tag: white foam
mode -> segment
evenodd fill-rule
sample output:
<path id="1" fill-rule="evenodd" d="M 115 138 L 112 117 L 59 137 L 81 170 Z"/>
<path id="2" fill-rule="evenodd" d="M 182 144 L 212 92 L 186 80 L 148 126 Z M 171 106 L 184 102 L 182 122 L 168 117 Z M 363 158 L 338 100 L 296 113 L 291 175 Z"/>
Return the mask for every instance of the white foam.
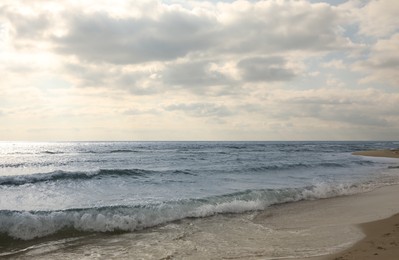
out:
<path id="1" fill-rule="evenodd" d="M 52 234 L 66 228 L 72 228 L 80 231 L 99 232 L 111 232 L 119 230 L 132 231 L 154 226 L 172 221 L 189 217 L 200 218 L 225 213 L 239 213 L 256 210 L 263 210 L 273 204 L 306 200 L 312 200 L 353 194 L 373 190 L 377 185 L 373 183 L 367 183 L 356 185 L 321 182 L 310 187 L 293 189 L 265 190 L 250 191 L 219 197 L 215 197 L 204 200 L 190 200 L 150 205 L 143 207 L 113 207 L 81 209 L 73 210 L 41 212 L 13 211 L 0 211 L 0 232 L 5 233 L 12 237 L 27 240 Z"/>
<path id="2" fill-rule="evenodd" d="M 218 204 L 214 205 L 210 204 L 204 205 L 197 208 L 187 215 L 194 217 L 204 217 L 209 216 L 220 213 L 240 213 L 253 210 L 262 210 L 266 208 L 269 204 L 267 202 L 258 200 L 254 201 L 234 200 L 230 202 L 225 202 Z"/>

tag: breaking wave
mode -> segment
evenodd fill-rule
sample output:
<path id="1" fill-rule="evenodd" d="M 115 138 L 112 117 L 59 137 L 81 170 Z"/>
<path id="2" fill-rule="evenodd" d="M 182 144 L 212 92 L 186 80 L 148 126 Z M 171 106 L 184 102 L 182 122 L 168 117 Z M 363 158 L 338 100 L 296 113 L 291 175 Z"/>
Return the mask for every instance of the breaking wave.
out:
<path id="1" fill-rule="evenodd" d="M 0 210 L 0 239 L 14 239 L 29 240 L 62 232 L 64 230 L 73 230 L 77 232 L 123 232 L 139 230 L 186 218 L 198 218 L 227 213 L 239 213 L 256 210 L 264 210 L 270 205 L 303 200 L 311 200 L 352 194 L 370 190 L 375 187 L 369 183 L 357 185 L 335 185 L 327 183 L 320 183 L 315 185 L 299 188 L 252 190 L 236 193 L 199 199 L 172 201 L 162 203 L 130 206 L 122 205 L 88 208 L 82 208 L 48 211 L 24 211 Z"/>

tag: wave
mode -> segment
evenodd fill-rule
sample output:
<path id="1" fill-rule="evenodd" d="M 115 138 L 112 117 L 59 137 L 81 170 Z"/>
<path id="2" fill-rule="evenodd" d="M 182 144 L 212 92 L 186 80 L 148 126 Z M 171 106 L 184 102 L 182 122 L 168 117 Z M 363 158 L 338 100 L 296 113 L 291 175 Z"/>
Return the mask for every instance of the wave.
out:
<path id="1" fill-rule="evenodd" d="M 17 168 L 34 167 L 38 167 L 57 166 L 64 166 L 68 165 L 68 162 L 58 161 L 57 162 L 53 161 L 49 161 L 45 162 L 34 162 L 16 163 L 10 163 L 0 164 L 0 168 Z M 86 162 L 90 162 L 89 160 Z"/>
<path id="2" fill-rule="evenodd" d="M 124 149 L 116 149 L 114 150 L 89 150 L 79 151 L 76 153 L 89 154 L 105 154 L 122 153 L 136 153 L 140 152 L 138 150 Z"/>
<path id="3" fill-rule="evenodd" d="M 50 155 L 59 154 L 64 154 L 64 152 L 58 151 L 43 151 L 40 153 L 47 154 L 52 154 Z"/>
<path id="4" fill-rule="evenodd" d="M 87 172 L 79 172 L 57 171 L 46 173 L 40 173 L 27 175 L 7 176 L 0 176 L 0 185 L 11 186 L 18 186 L 26 184 L 31 184 L 43 182 L 57 181 L 68 180 L 86 180 L 96 178 L 121 176 L 138 177 L 142 177 L 151 174 L 182 174 L 195 175 L 189 171 L 178 170 L 164 171 L 155 171 L 139 169 L 101 169 L 97 171 Z"/>
<path id="5" fill-rule="evenodd" d="M 273 170 L 283 170 L 292 169 L 297 168 L 295 169 L 302 168 L 307 168 L 311 166 L 303 163 L 296 163 L 294 164 L 280 164 L 268 165 L 256 167 L 252 167 L 247 170 L 252 171 L 258 172 L 256 171 Z"/>
<path id="6" fill-rule="evenodd" d="M 86 153 L 99 154 L 116 153 L 134 153 L 139 151 L 128 149 L 116 149 L 116 150 L 98 151 L 89 150 L 87 151 L 74 151 L 77 153 Z M 48 154 L 65 154 L 65 152 L 57 151 L 43 151 L 39 153 Z"/>
<path id="7" fill-rule="evenodd" d="M 328 162 L 324 162 L 322 163 L 292 163 L 278 164 L 268 165 L 256 167 L 252 167 L 247 170 L 257 172 L 259 171 L 274 170 L 290 170 L 295 169 L 316 168 L 340 168 L 347 167 L 347 164 L 342 163 Z"/>
<path id="8" fill-rule="evenodd" d="M 2 163 L 4 164 L 0 164 L 0 168 L 17 168 L 25 166 L 25 163 Z"/>
<path id="9" fill-rule="evenodd" d="M 297 201 L 318 199 L 351 194 L 370 190 L 373 186 L 368 183 L 356 185 L 320 183 L 315 185 L 299 188 L 251 190 L 230 194 L 199 199 L 172 201 L 162 203 L 132 206 L 120 205 L 101 207 L 68 209 L 51 211 L 24 211 L 0 210 L 0 239 L 14 239 L 29 240 L 59 233 L 67 230 L 77 232 L 124 232 L 140 230 L 177 220 L 188 218 L 202 218 L 217 214 L 234 213 L 240 213 L 257 210 L 263 210 L 271 205 Z"/>
<path id="10" fill-rule="evenodd" d="M 139 152 L 138 150 L 126 149 L 117 149 L 113 150 L 81 150 L 61 151 L 56 151 L 48 150 L 32 152 L 27 151 L 21 152 L 11 152 L 5 154 L 16 155 L 25 155 L 44 154 L 50 155 L 65 154 L 94 154 L 123 153 L 135 153 Z"/>
<path id="11" fill-rule="evenodd" d="M 138 151 L 127 149 L 120 149 L 116 150 L 112 150 L 108 152 L 110 153 L 134 153 L 138 152 Z"/>

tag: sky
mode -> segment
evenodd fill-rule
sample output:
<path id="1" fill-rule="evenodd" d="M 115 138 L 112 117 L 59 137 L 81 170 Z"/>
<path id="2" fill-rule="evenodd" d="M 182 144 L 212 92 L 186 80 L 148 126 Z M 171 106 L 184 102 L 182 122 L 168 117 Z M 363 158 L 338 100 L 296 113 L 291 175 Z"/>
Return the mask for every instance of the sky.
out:
<path id="1" fill-rule="evenodd" d="M 0 4 L 0 141 L 155 140 L 392 140 L 399 140 L 399 0 L 327 0 L 201 1 L 163 0 L 133 1 L 79 0 L 61 1 L 33 0 L 2 0 Z"/>

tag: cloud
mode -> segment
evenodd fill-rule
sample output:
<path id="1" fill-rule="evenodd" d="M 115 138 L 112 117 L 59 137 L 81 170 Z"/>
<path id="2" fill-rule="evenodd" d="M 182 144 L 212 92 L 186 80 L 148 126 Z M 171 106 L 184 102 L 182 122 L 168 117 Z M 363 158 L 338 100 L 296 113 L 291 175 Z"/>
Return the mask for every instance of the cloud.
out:
<path id="1" fill-rule="evenodd" d="M 398 50 L 399 42 L 399 33 L 393 35 L 387 39 L 382 39 L 378 41 L 372 48 L 368 58 L 362 61 L 355 62 L 355 70 L 361 71 L 367 74 L 367 76 L 363 78 L 361 82 L 365 83 L 376 82 L 382 82 L 390 84 L 395 87 L 399 87 L 399 79 L 398 75 L 399 65 L 399 54 Z"/>
<path id="2" fill-rule="evenodd" d="M 346 69 L 346 67 L 347 67 L 345 63 L 341 60 L 333 59 L 335 60 L 332 60 L 321 65 L 326 68 L 341 69 Z"/>
<path id="3" fill-rule="evenodd" d="M 370 0 L 361 8 L 352 8 L 352 11 L 356 14 L 359 21 L 360 30 L 358 31 L 362 34 L 375 37 L 385 37 L 390 35 L 398 31 L 399 25 L 399 20 L 397 19 L 397 15 L 399 12 L 399 3 L 395 0 Z"/>
<path id="4" fill-rule="evenodd" d="M 105 0 L 69 1 L 30 0 L 25 2 L 6 0 L 0 2 L 0 112 L 6 113 L 3 129 L 13 129 L 15 125 L 20 126 L 19 132 L 13 132 L 13 138 L 29 140 L 28 128 L 46 129 L 56 125 L 61 128 L 49 130 L 48 136 L 70 138 L 71 126 L 79 128 L 79 139 L 127 139 L 136 138 L 161 139 L 165 136 L 184 139 L 223 139 L 227 136 L 232 139 L 344 139 L 357 138 L 356 131 L 361 132 L 362 139 L 374 137 L 379 133 L 387 133 L 391 139 L 397 139 L 399 116 L 398 76 L 399 64 L 398 6 L 395 0 L 341 1 L 285 0 L 247 1 L 171 1 L 161 0 L 109 2 Z M 4 131 L 3 139 L 11 139 Z"/>
<path id="5" fill-rule="evenodd" d="M 253 3 L 238 1 L 229 5 L 225 3 L 226 13 L 226 20 L 225 24 L 228 35 L 224 46 L 234 50 L 251 52 L 253 51 L 272 52 L 288 50 L 325 50 L 345 48 L 349 47 L 347 40 L 342 36 L 338 26 L 339 16 L 335 9 L 326 4 L 311 4 L 305 1 L 261 1 Z M 222 36 L 226 39 L 226 34 Z"/>
<path id="6" fill-rule="evenodd" d="M 69 30 L 67 34 L 63 36 L 54 38 L 56 45 L 56 50 L 61 53 L 68 54 L 72 54 L 92 62 L 105 62 L 119 64 L 132 64 L 151 61 L 165 61 L 183 57 L 189 52 L 203 49 L 209 47 L 212 42 L 212 29 L 214 21 L 207 19 L 207 17 L 199 17 L 188 12 L 177 11 L 165 11 L 160 16 L 155 19 L 150 17 L 134 18 L 116 18 L 104 13 L 96 13 L 88 15 L 80 14 L 72 15 L 69 19 Z"/>
<path id="7" fill-rule="evenodd" d="M 198 1 L 184 3 L 169 4 L 158 1 L 116 3 L 111 7 L 105 2 L 99 2 L 94 5 L 90 2 L 51 3 L 46 1 L 39 2 L 35 1 L 21 9 L 16 2 L 8 1 L 5 19 L 14 34 L 10 34 L 12 45 L 30 47 L 34 50 L 39 46 L 42 50 L 56 55 L 57 62 L 63 62 L 62 71 L 77 87 L 103 87 L 123 89 L 134 95 L 150 95 L 173 89 L 177 90 L 186 89 L 201 94 L 219 95 L 237 92 L 238 85 L 244 85 L 246 80 L 255 82 L 270 81 L 285 81 L 293 79 L 298 71 L 287 65 L 286 58 L 300 64 L 302 57 L 296 54 L 303 52 L 310 56 L 322 51 L 337 50 L 351 48 L 352 44 L 344 36 L 340 28 L 338 9 L 324 3 L 312 4 L 305 1 L 284 1 L 273 0 L 254 2 L 249 1 L 217 2 L 205 3 Z M 158 63 L 156 71 L 143 71 L 137 68 L 152 63 Z"/>
<path id="8" fill-rule="evenodd" d="M 29 8 L 24 12 L 19 8 L 11 4 L 9 5 L 5 4 L 4 6 L 0 5 L 0 26 L 3 30 L 6 30 L 9 38 L 12 38 L 12 44 L 14 48 L 22 50 L 33 50 L 42 49 L 46 43 L 46 38 L 52 29 L 51 24 L 51 19 L 47 13 L 37 13 L 29 11 Z"/>
<path id="9" fill-rule="evenodd" d="M 212 65 L 210 62 L 202 61 L 197 61 L 195 62 L 186 62 L 174 64 L 166 67 L 166 68 L 162 73 L 162 80 L 165 84 L 173 86 L 182 86 L 188 88 L 209 87 L 207 86 L 224 85 L 232 82 L 227 76 L 217 71 L 212 69 Z"/>
<path id="10" fill-rule="evenodd" d="M 123 90 L 135 95 L 149 95 L 162 92 L 164 90 L 155 84 L 151 84 L 148 82 L 151 78 L 152 73 L 151 70 L 123 67 L 114 67 L 107 64 L 99 64 L 70 62 L 64 64 L 63 69 L 66 74 L 75 85 L 80 88 L 110 88 L 116 90 Z"/>
<path id="11" fill-rule="evenodd" d="M 167 111 L 178 111 L 183 112 L 190 116 L 199 117 L 225 117 L 233 115 L 232 111 L 226 107 L 222 105 L 220 105 L 209 103 L 191 103 L 187 104 L 185 103 L 181 103 L 179 104 L 174 104 L 166 106 L 165 109 Z"/>
<path id="12" fill-rule="evenodd" d="M 338 23 L 339 17 L 336 10 L 327 4 L 311 4 L 304 1 L 280 1 L 274 0 L 254 2 L 238 1 L 231 3 L 224 3 L 203 5 L 199 2 L 192 2 L 187 5 L 172 6 L 160 3 L 154 4 L 155 12 L 149 13 L 140 12 L 140 15 L 119 17 L 105 11 L 69 13 L 64 13 L 68 30 L 64 35 L 51 37 L 55 46 L 55 50 L 61 54 L 72 55 L 91 62 L 104 62 L 116 64 L 134 64 L 153 61 L 168 61 L 184 57 L 190 54 L 202 53 L 207 55 L 224 54 L 239 54 L 246 53 L 251 54 L 298 50 L 307 51 L 313 50 L 318 51 L 347 48 L 351 47 L 351 42 L 343 36 Z"/>
<path id="13" fill-rule="evenodd" d="M 140 115 L 155 114 L 159 114 L 159 110 L 158 110 L 154 108 L 149 109 L 137 108 L 131 108 L 121 112 L 125 115 L 133 116 Z"/>
<path id="14" fill-rule="evenodd" d="M 296 76 L 293 70 L 285 67 L 286 63 L 284 59 L 280 57 L 269 57 L 267 58 L 250 58 L 242 60 L 238 63 L 238 67 L 241 71 L 243 75 L 243 81 L 287 81 L 292 79 Z"/>
<path id="15" fill-rule="evenodd" d="M 380 128 L 397 126 L 396 120 L 399 120 L 399 112 L 395 107 L 395 102 L 399 102 L 399 95 L 386 93 L 370 89 L 362 90 L 350 90 L 343 88 L 339 88 L 339 90 L 326 88 L 321 88 L 317 90 L 297 91 L 275 91 L 271 97 L 273 104 L 278 103 L 285 105 L 278 106 L 280 109 L 274 113 L 274 118 L 286 118 L 286 120 L 294 120 L 299 118 L 305 122 L 311 119 L 315 119 L 323 121 L 330 124 L 338 123 L 342 123 L 349 126 L 371 126 Z"/>

